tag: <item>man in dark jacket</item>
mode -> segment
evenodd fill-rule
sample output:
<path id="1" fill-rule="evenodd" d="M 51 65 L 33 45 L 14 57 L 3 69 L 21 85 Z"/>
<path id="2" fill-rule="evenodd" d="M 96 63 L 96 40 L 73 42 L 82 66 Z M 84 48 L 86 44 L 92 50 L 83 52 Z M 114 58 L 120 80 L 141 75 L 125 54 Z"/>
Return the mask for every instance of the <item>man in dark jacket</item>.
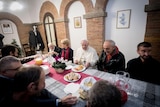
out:
<path id="1" fill-rule="evenodd" d="M 61 57 L 61 53 L 62 49 L 60 47 L 56 46 L 52 43 L 48 43 L 49 53 L 48 54 L 53 56 L 55 59 L 56 56 Z"/>
<path id="2" fill-rule="evenodd" d="M 0 93 L 0 102 L 7 96 L 11 93 L 12 89 L 13 81 L 14 76 L 17 71 L 22 65 L 19 59 L 13 56 L 6 56 L 0 59 L 0 86 L 1 84 Z"/>
<path id="3" fill-rule="evenodd" d="M 103 45 L 103 50 L 100 56 L 98 61 L 97 62 L 97 66 L 98 70 L 105 71 L 105 72 L 114 73 L 114 75 L 117 71 L 122 70 L 124 71 L 125 69 L 125 59 L 124 55 L 120 52 L 115 44 L 116 43 L 112 40 L 106 40 Z"/>
<path id="4" fill-rule="evenodd" d="M 5 99 L 2 103 L 2 105 L 8 106 L 10 105 L 18 107 L 23 107 L 21 106 L 28 107 L 34 106 L 43 107 L 65 107 L 66 105 L 70 106 L 76 103 L 77 101 L 77 100 L 76 96 L 68 95 L 62 98 L 61 99 L 56 96 L 47 90 L 45 88 L 45 74 L 43 70 L 40 66 L 33 65 L 33 66 L 26 67 L 22 67 L 18 70 L 20 71 L 16 73 L 14 77 L 13 88 L 13 94 Z"/>
<path id="5" fill-rule="evenodd" d="M 7 44 L 3 46 L 1 50 L 2 57 L 9 56 L 14 56 L 18 58 L 19 57 L 18 54 L 18 47 L 12 44 Z M 25 57 L 20 59 L 20 60 L 22 64 L 25 63 L 26 63 L 32 60 L 36 57 L 36 55 L 34 56 L 26 57 L 25 59 Z"/>
<path id="6" fill-rule="evenodd" d="M 130 77 L 136 79 L 152 83 L 157 84 L 159 84 L 160 86 L 160 82 L 159 78 L 160 77 L 156 78 L 159 74 L 160 68 L 160 62 L 152 57 L 151 54 L 152 47 L 151 43 L 147 42 L 142 42 L 137 45 L 137 52 L 139 55 L 139 57 L 135 58 L 132 59 L 128 61 L 126 71 L 130 73 Z"/>

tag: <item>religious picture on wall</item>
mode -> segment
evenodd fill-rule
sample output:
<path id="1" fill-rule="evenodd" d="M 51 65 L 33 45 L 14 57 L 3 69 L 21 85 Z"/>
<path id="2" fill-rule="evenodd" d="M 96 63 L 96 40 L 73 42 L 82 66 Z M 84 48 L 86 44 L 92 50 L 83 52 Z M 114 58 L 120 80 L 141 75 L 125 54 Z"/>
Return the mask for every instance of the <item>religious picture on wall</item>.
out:
<path id="1" fill-rule="evenodd" d="M 3 33 L 5 34 L 9 33 L 13 33 L 12 27 L 11 23 L 2 23 L 1 25 Z"/>
<path id="2" fill-rule="evenodd" d="M 130 19 L 131 13 L 131 9 L 126 9 L 128 10 L 123 10 L 117 11 L 117 29 L 122 29 L 131 27 L 130 26 Z"/>
<path id="3" fill-rule="evenodd" d="M 81 17 L 74 17 L 74 27 L 77 28 L 81 28 L 82 26 L 81 21 Z"/>

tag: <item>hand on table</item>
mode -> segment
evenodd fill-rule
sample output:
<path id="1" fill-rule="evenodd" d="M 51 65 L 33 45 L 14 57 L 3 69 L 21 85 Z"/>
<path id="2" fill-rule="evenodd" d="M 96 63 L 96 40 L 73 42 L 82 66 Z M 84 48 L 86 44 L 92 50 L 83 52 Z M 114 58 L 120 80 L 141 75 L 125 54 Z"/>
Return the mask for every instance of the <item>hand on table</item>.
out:
<path id="1" fill-rule="evenodd" d="M 61 97 L 62 104 L 68 105 L 72 105 L 76 104 L 78 99 L 77 98 L 76 96 L 72 96 L 72 94 L 70 94 L 66 96 L 62 98 Z"/>

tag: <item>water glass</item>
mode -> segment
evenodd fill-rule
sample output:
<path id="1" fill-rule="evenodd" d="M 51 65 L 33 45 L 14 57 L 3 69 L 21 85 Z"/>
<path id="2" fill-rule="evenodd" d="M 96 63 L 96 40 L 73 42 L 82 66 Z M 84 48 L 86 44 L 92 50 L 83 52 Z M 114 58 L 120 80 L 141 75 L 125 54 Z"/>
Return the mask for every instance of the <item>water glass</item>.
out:
<path id="1" fill-rule="evenodd" d="M 81 57 L 80 62 L 80 64 L 85 65 L 86 63 L 86 58 L 85 57 Z"/>

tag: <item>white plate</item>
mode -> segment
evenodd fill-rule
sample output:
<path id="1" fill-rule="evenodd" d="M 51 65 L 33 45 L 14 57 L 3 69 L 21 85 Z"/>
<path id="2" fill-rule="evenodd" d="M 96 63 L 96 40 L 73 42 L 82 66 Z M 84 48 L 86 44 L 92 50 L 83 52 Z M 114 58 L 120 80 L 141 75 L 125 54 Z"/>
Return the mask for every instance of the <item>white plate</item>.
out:
<path id="1" fill-rule="evenodd" d="M 74 96 L 79 97 L 80 95 L 79 96 L 79 91 L 80 85 L 75 83 L 70 83 L 66 85 L 64 89 L 64 91 L 66 94 L 70 94 L 71 92 L 72 96 Z"/>
<path id="2" fill-rule="evenodd" d="M 39 67 L 43 67 L 42 68 L 45 73 L 45 75 L 48 75 L 50 73 L 49 68 L 47 65 L 42 65 Z"/>
<path id="3" fill-rule="evenodd" d="M 66 77 L 70 74 L 68 73 L 69 74 L 64 75 L 64 80 L 68 82 L 74 82 L 78 81 L 81 77 L 82 76 L 78 73 L 74 73 L 78 76 L 78 79 L 76 80 L 68 80 Z"/>
<path id="4" fill-rule="evenodd" d="M 66 70 L 72 69 L 73 66 L 72 65 L 68 65 L 65 69 Z"/>
<path id="5" fill-rule="evenodd" d="M 81 72 L 85 70 L 87 68 L 85 66 L 81 65 L 76 65 L 72 67 L 72 71 L 77 72 Z M 80 70 L 76 70 L 76 69 L 78 66 L 82 66 L 84 67 Z"/>

